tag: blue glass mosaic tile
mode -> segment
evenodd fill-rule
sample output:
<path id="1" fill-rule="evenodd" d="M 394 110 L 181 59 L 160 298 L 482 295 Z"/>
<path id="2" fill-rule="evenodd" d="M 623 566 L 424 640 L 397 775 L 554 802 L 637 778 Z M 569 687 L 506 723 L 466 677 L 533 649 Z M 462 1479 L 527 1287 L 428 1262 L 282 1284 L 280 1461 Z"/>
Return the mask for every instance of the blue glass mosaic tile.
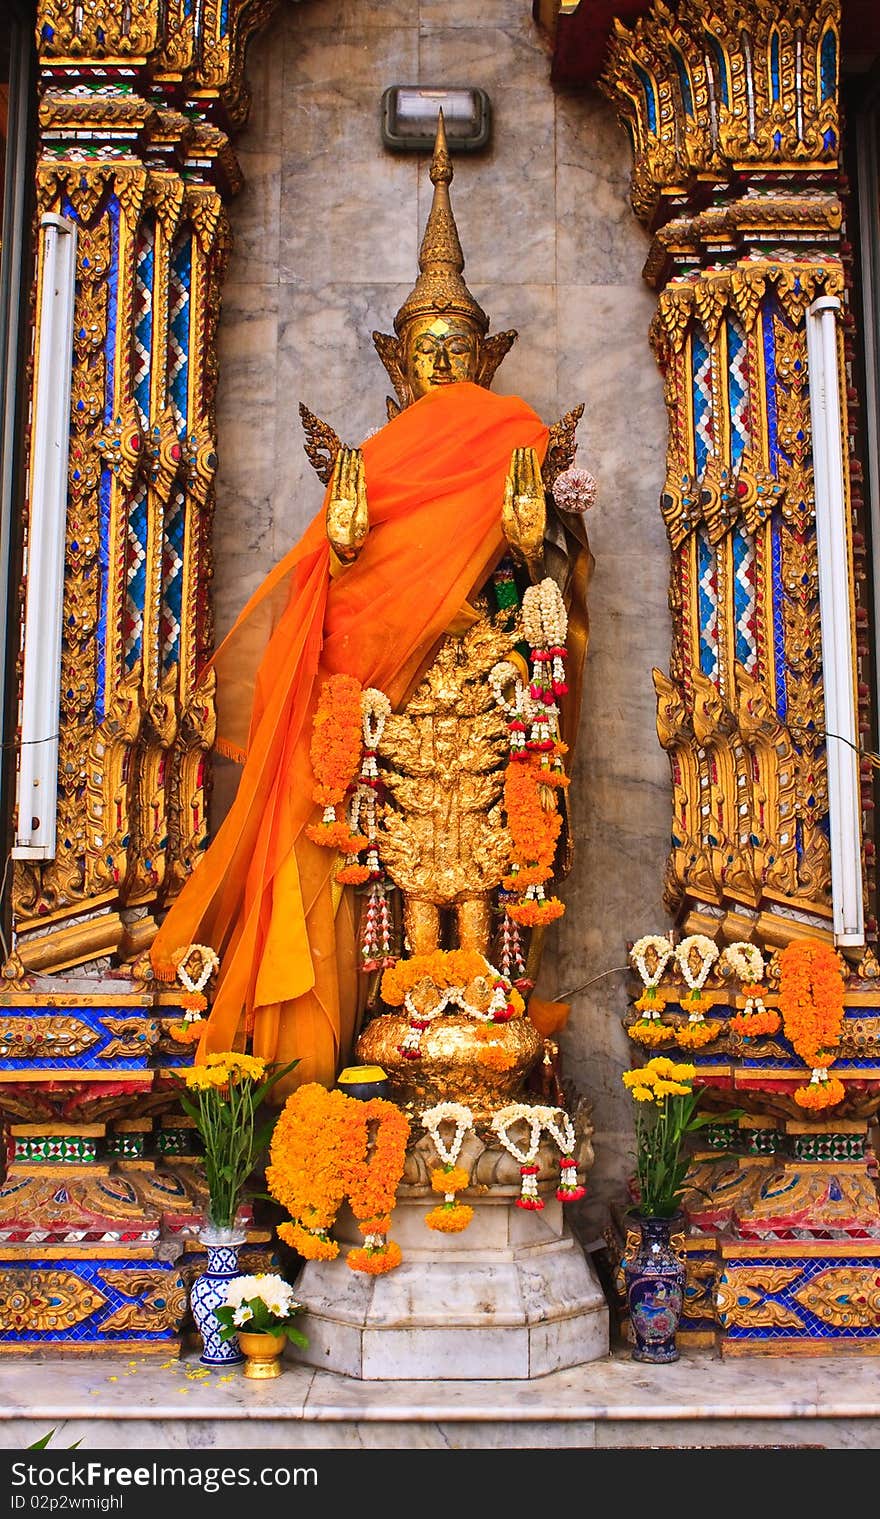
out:
<path id="1" fill-rule="evenodd" d="M 719 629 L 718 625 L 719 603 L 718 574 L 716 551 L 709 542 L 705 528 L 701 527 L 697 534 L 699 630 L 700 665 L 703 673 L 711 680 L 717 680 L 719 664 Z"/>
<path id="2" fill-rule="evenodd" d="M 127 1006 L 96 1008 L 60 1005 L 51 1009 L 47 1016 L 54 1018 L 71 1018 L 95 1031 L 99 1037 L 88 1049 L 77 1055 L 66 1057 L 55 1055 L 44 1058 L 28 1054 L 26 1059 L 5 1057 L 0 1059 L 0 1071 L 21 1071 L 26 1063 L 28 1070 L 59 1069 L 74 1072 L 87 1072 L 94 1069 L 121 1071 L 139 1071 L 145 1069 L 150 1061 L 152 1046 L 148 1043 L 146 1024 L 155 1021 L 155 1014 Z M 144 1054 L 101 1060 L 101 1054 L 118 1036 L 110 1032 L 102 1023 L 102 1018 L 123 1019 L 142 1019 L 144 1023 Z M 33 1008 L 0 1008 L 0 1034 L 11 1032 L 17 1019 L 34 1020 Z"/>
<path id="3" fill-rule="evenodd" d="M 829 29 L 823 36 L 820 51 L 820 85 L 822 102 L 834 99 L 837 87 L 837 41 L 834 32 Z"/>
<path id="4" fill-rule="evenodd" d="M 879 1333 L 874 1325 L 832 1325 L 817 1317 L 803 1304 L 795 1299 L 793 1294 L 824 1271 L 844 1269 L 849 1262 L 837 1256 L 811 1257 L 801 1260 L 789 1256 L 769 1257 L 756 1255 L 753 1259 L 740 1256 L 725 1264 L 724 1271 L 730 1270 L 729 1282 L 733 1284 L 739 1271 L 783 1269 L 799 1266 L 802 1273 L 780 1291 L 766 1293 L 767 1300 L 780 1302 L 798 1314 L 802 1323 L 802 1329 L 784 1326 L 724 1325 L 724 1332 L 730 1340 L 742 1339 L 767 1341 L 792 1339 L 800 1334 L 805 1338 L 819 1338 L 831 1340 L 876 1340 Z M 880 1273 L 880 1249 L 876 1258 L 859 1256 L 853 1264 Z M 751 1298 L 743 1298 L 744 1307 Z"/>
<path id="5" fill-rule="evenodd" d="M 128 1296 L 107 1281 L 103 1275 L 105 1271 L 136 1271 L 139 1262 L 126 1258 L 96 1262 L 77 1258 L 69 1260 L 31 1258 L 21 1263 L 30 1270 L 52 1272 L 67 1271 L 102 1294 L 104 1300 L 88 1316 L 72 1326 L 40 1331 L 27 1327 L 20 1329 L 0 1325 L 0 1343 L 8 1345 L 25 1344 L 52 1344 L 58 1342 L 92 1344 L 137 1340 L 147 1343 L 157 1343 L 176 1340 L 178 1331 L 171 1327 L 155 1331 L 136 1328 L 112 1331 L 105 1336 L 101 1331 L 102 1324 L 107 1321 L 122 1307 L 137 1301 L 140 1295 Z M 150 1261 L 149 1272 L 167 1270 L 170 1291 L 176 1285 L 179 1274 L 178 1264 Z"/>
<path id="6" fill-rule="evenodd" d="M 653 82 L 648 74 L 636 64 L 635 72 L 642 86 L 645 97 L 648 125 L 650 132 L 656 133 L 657 127 L 657 108 Z"/>
<path id="7" fill-rule="evenodd" d="M 688 71 L 683 57 L 677 48 L 671 46 L 670 51 L 678 76 L 684 110 L 687 115 L 692 117 L 694 113 L 692 90 Z"/>
<path id="8" fill-rule="evenodd" d="M 192 235 L 191 234 L 172 252 L 169 285 L 168 372 L 168 389 L 180 435 L 184 436 L 187 430 L 192 262 Z"/>

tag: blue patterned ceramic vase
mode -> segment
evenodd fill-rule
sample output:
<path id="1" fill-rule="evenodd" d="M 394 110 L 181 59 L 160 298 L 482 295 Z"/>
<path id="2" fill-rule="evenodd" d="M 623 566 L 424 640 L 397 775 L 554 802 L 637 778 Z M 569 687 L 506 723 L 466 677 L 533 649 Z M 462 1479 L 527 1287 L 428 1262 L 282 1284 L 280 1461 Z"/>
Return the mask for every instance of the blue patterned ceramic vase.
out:
<path id="1" fill-rule="evenodd" d="M 637 1215 L 634 1221 L 640 1232 L 640 1239 L 635 1254 L 622 1263 L 633 1343 L 632 1358 L 639 1362 L 664 1363 L 676 1361 L 679 1357 L 676 1341 L 676 1334 L 684 1303 L 685 1267 L 670 1242 L 671 1235 L 682 1230 L 683 1224 L 681 1215 L 671 1218 L 656 1218 Z"/>
<path id="2" fill-rule="evenodd" d="M 236 1336 L 224 1341 L 220 1336 L 221 1326 L 213 1310 L 224 1302 L 229 1282 L 239 1274 L 238 1257 L 240 1247 L 247 1239 L 246 1231 L 233 1229 L 221 1230 L 207 1228 L 199 1232 L 199 1240 L 207 1250 L 207 1264 L 205 1270 L 193 1283 L 190 1300 L 193 1317 L 204 1344 L 200 1360 L 203 1365 L 224 1367 L 243 1363 L 245 1359 Z"/>

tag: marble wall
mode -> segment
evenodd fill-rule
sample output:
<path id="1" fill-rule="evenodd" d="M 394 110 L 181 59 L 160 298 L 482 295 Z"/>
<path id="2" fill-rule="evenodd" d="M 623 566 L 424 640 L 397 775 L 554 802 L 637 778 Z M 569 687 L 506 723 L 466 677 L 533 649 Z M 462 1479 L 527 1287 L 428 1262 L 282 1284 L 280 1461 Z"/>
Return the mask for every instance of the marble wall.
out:
<path id="1" fill-rule="evenodd" d="M 549 422 L 583 400 L 578 462 L 597 476 L 600 494 L 587 522 L 596 564 L 590 595 L 591 635 L 572 801 L 578 857 L 564 891 L 568 912 L 550 933 L 541 986 L 546 996 L 570 994 L 572 1013 L 563 1037 L 564 1070 L 593 1101 L 596 1158 L 583 1225 L 597 1235 L 627 1170 L 633 1115 L 620 1079 L 630 1051 L 619 1020 L 625 1008 L 626 939 L 668 927 L 660 895 L 669 834 L 669 765 L 656 740 L 651 668 L 668 660 L 667 547 L 657 502 L 664 474 L 665 428 L 662 387 L 646 338 L 655 299 L 640 277 L 648 243 L 627 202 L 630 146 L 611 108 L 597 92 L 555 92 L 549 84 L 550 56 L 524 0 L 288 0 L 251 48 L 248 75 L 253 91 L 251 118 L 237 145 L 248 187 L 231 208 L 235 239 L 222 316 L 215 603 L 218 636 L 225 632 L 248 595 L 320 507 L 323 489 L 305 457 L 297 406 L 300 399 L 353 444 L 384 422 L 388 380 L 370 341 L 373 329 L 387 331 L 416 277 L 418 248 L 431 194 L 425 157 L 388 153 L 379 140 L 382 90 L 394 83 L 474 84 L 489 91 L 495 124 L 490 150 L 457 158 L 452 194 L 470 288 L 490 315 L 492 332 L 516 326 L 521 337 L 495 377 L 495 391 L 520 394 Z M 226 807 L 236 775 L 220 763 L 215 787 L 215 820 Z"/>

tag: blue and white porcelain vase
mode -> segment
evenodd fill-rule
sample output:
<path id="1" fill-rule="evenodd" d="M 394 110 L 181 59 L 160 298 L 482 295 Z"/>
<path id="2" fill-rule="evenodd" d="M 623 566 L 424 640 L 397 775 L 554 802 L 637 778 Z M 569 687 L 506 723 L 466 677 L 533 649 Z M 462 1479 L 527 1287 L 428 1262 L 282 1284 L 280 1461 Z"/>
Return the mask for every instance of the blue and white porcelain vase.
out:
<path id="1" fill-rule="evenodd" d="M 679 1358 L 676 1336 L 684 1302 L 686 1272 L 684 1264 L 671 1242 L 671 1235 L 681 1232 L 684 1220 L 680 1214 L 670 1219 L 637 1215 L 635 1221 L 640 1236 L 636 1251 L 623 1260 L 622 1267 L 633 1343 L 632 1360 L 656 1364 L 674 1362 Z"/>
<path id="2" fill-rule="evenodd" d="M 239 1249 L 247 1239 L 246 1230 L 237 1228 L 218 1229 L 209 1225 L 199 1231 L 199 1241 L 206 1247 L 207 1263 L 204 1271 L 193 1283 L 190 1296 L 191 1309 L 196 1326 L 202 1338 L 203 1348 L 200 1361 L 203 1365 L 225 1367 L 243 1363 L 245 1359 L 236 1336 L 224 1341 L 220 1336 L 221 1325 L 213 1311 L 224 1302 L 229 1282 L 240 1274 L 238 1262 Z"/>

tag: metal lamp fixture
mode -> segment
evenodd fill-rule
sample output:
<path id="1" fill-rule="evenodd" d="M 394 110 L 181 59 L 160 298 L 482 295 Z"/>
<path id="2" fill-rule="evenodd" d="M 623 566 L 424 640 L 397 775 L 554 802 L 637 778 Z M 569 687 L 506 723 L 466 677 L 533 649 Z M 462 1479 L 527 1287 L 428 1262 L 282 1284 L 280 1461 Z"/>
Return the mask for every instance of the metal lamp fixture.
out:
<path id="1" fill-rule="evenodd" d="M 806 316 L 821 621 L 831 859 L 833 926 L 836 945 L 860 945 L 865 943 L 855 685 L 840 390 L 840 367 L 837 326 L 840 299 L 826 296 L 813 301 Z"/>
<path id="2" fill-rule="evenodd" d="M 473 87 L 453 87 L 405 86 L 395 85 L 385 90 L 382 97 L 382 142 L 387 147 L 400 150 L 429 151 L 434 147 L 438 113 L 442 108 L 448 144 L 453 151 L 473 151 L 488 145 L 491 129 L 491 110 L 489 98 L 484 90 Z"/>
<path id="3" fill-rule="evenodd" d="M 76 223 L 60 215 L 48 212 L 41 217 L 42 247 L 37 369 L 33 424 L 33 441 L 29 520 L 17 828 L 12 857 L 22 859 L 51 859 L 55 855 L 61 644 L 64 577 L 76 240 Z"/>

